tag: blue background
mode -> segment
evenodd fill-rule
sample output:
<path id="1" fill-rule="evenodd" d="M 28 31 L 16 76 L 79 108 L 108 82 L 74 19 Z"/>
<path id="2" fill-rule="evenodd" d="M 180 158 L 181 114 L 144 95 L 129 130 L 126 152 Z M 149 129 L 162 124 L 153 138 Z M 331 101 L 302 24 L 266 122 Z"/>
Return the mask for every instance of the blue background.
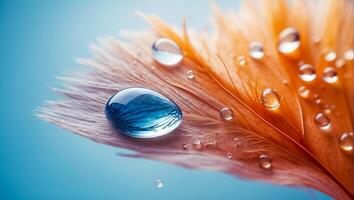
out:
<path id="1" fill-rule="evenodd" d="M 89 56 L 88 45 L 99 36 L 118 35 L 119 30 L 148 28 L 144 21 L 135 15 L 135 11 L 139 10 L 160 15 L 166 21 L 180 26 L 182 16 L 187 16 L 191 23 L 200 27 L 206 23 L 205 17 L 208 17 L 209 7 L 208 2 L 199 0 L 188 4 L 188 0 L 176 1 L 151 0 L 147 1 L 106 1 L 93 0 L 57 1 L 34 1 L 0 0 L 0 80 L 1 84 L 0 105 L 0 199 L 106 199 L 225 199 L 329 199 L 329 197 L 315 191 L 272 185 L 254 181 L 240 180 L 222 173 L 214 172 L 190 170 L 154 161 L 119 157 L 115 153 L 125 151 L 96 143 L 63 130 L 33 117 L 32 112 L 45 101 L 59 98 L 48 87 L 58 83 L 54 76 L 79 68 L 74 62 L 74 57 Z M 221 6 L 225 8 L 238 8 L 238 2 L 220 1 Z M 157 189 L 154 185 L 155 179 L 162 179 L 166 185 L 161 189 Z"/>

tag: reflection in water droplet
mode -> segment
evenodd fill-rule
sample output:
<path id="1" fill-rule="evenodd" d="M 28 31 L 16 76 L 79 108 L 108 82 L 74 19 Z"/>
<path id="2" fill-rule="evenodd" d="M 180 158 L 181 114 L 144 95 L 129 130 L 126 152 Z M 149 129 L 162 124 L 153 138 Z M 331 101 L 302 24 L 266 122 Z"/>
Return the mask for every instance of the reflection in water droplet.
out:
<path id="1" fill-rule="evenodd" d="M 264 169 L 271 169 L 272 165 L 272 161 L 271 160 L 267 155 L 263 154 L 259 156 L 259 159 L 260 167 Z"/>
<path id="2" fill-rule="evenodd" d="M 220 110 L 220 114 L 221 118 L 228 121 L 232 120 L 234 115 L 233 111 L 229 108 L 227 107 L 225 107 Z"/>
<path id="3" fill-rule="evenodd" d="M 341 58 L 342 59 L 338 59 L 335 64 L 336 67 L 338 68 L 342 68 L 345 64 L 345 60 Z"/>
<path id="4" fill-rule="evenodd" d="M 353 132 L 345 132 L 340 135 L 339 141 L 339 145 L 342 150 L 346 152 L 351 153 L 353 152 Z"/>
<path id="5" fill-rule="evenodd" d="M 323 80 L 328 83 L 333 83 L 337 82 L 338 78 L 338 75 L 336 69 L 332 67 L 327 67 L 324 69 L 323 76 Z"/>
<path id="6" fill-rule="evenodd" d="M 300 86 L 298 90 L 299 95 L 303 98 L 308 98 L 310 94 L 310 90 L 304 86 Z"/>
<path id="7" fill-rule="evenodd" d="M 270 110 L 274 110 L 278 108 L 280 105 L 280 97 L 276 90 L 271 89 L 267 88 L 268 89 L 263 90 L 262 94 L 261 99 L 262 104 L 268 109 Z"/>
<path id="8" fill-rule="evenodd" d="M 246 60 L 244 56 L 238 56 L 237 60 L 240 66 L 244 66 L 246 64 Z"/>
<path id="9" fill-rule="evenodd" d="M 163 181 L 159 179 L 158 178 L 155 182 L 155 186 L 158 188 L 162 188 L 164 185 Z"/>
<path id="10" fill-rule="evenodd" d="M 292 27 L 289 27 L 285 29 L 279 34 L 278 45 L 278 51 L 284 54 L 289 54 L 296 51 L 300 46 L 300 37 L 299 33 L 296 29 Z"/>
<path id="11" fill-rule="evenodd" d="M 329 51 L 326 53 L 325 52 L 324 59 L 325 61 L 330 62 L 334 61 L 336 58 L 336 52 L 335 52 L 331 50 Z"/>
<path id="12" fill-rule="evenodd" d="M 316 77 L 316 73 L 315 69 L 312 65 L 308 64 L 304 64 L 299 67 L 299 75 L 302 80 L 308 82 L 313 81 Z"/>
<path id="13" fill-rule="evenodd" d="M 169 67 L 173 67 L 177 65 L 182 61 L 183 57 L 182 53 L 178 45 L 173 41 L 167 38 L 159 38 L 154 42 L 152 46 L 152 50 L 153 56 L 155 61 L 164 66 Z"/>
<path id="14" fill-rule="evenodd" d="M 330 120 L 326 114 L 322 113 L 317 113 L 319 114 L 316 114 L 315 118 L 315 122 L 318 127 L 322 129 L 328 129 L 331 125 Z"/>
<path id="15" fill-rule="evenodd" d="M 186 150 L 188 149 L 188 145 L 187 144 L 183 144 L 183 149 Z"/>
<path id="16" fill-rule="evenodd" d="M 198 150 L 202 150 L 203 146 L 203 144 L 200 140 L 197 139 L 193 140 L 193 144 L 192 142 L 194 149 Z"/>
<path id="17" fill-rule="evenodd" d="M 152 138 L 168 134 L 170 133 L 180 125 L 182 121 L 182 111 L 175 103 L 164 96 L 154 91 L 143 88 L 129 88 L 120 91 L 111 97 L 106 106 L 105 111 L 107 119 L 110 121 L 111 125 L 121 133 L 131 137 L 140 138 Z"/>
<path id="18" fill-rule="evenodd" d="M 344 58 L 349 61 L 354 60 L 354 49 L 351 49 L 347 50 L 344 54 Z"/>
<path id="19" fill-rule="evenodd" d="M 194 79 L 195 75 L 194 77 L 194 74 L 192 70 L 188 70 L 186 73 L 188 79 Z"/>
<path id="20" fill-rule="evenodd" d="M 232 159 L 232 153 L 230 152 L 227 153 L 227 158 L 230 159 Z"/>
<path id="21" fill-rule="evenodd" d="M 259 42 L 252 42 L 249 47 L 249 54 L 251 58 L 255 59 L 259 60 L 257 59 L 262 59 L 264 56 L 264 52 L 263 45 Z"/>

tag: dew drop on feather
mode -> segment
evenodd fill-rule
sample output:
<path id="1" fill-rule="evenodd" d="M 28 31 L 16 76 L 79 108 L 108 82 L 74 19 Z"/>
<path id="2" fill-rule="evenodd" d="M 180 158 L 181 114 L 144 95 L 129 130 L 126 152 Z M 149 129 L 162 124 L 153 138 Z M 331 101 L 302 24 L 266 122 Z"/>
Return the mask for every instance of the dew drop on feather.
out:
<path id="1" fill-rule="evenodd" d="M 159 38 L 153 43 L 151 48 L 153 55 L 154 60 L 158 63 L 166 67 L 174 67 L 178 65 L 183 59 L 183 55 L 179 46 L 173 41 L 167 38 Z"/>

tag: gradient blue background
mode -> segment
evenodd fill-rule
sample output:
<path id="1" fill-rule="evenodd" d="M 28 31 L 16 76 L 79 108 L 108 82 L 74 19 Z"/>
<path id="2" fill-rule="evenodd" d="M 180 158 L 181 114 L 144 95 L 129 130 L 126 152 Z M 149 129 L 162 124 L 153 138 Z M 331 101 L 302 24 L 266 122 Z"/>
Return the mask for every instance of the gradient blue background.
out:
<path id="1" fill-rule="evenodd" d="M 56 85 L 55 76 L 79 68 L 73 61 L 76 56 L 89 56 L 88 45 L 99 36 L 118 35 L 119 30 L 148 28 L 144 21 L 135 15 L 135 11 L 139 10 L 160 15 L 166 21 L 179 25 L 183 16 L 189 17 L 190 23 L 200 27 L 205 24 L 209 9 L 208 2 L 199 0 L 187 5 L 188 0 L 176 1 L 151 0 L 147 1 L 101 1 L 97 0 L 53 1 L 34 1 L 0 0 L 0 75 L 1 89 L 0 96 L 0 200 L 27 199 L 45 200 L 52 199 L 177 199 L 314 199 L 328 199 L 330 198 L 318 192 L 295 188 L 271 185 L 259 182 L 240 180 L 218 172 L 189 170 L 166 164 L 148 160 L 142 160 L 120 157 L 115 153 L 125 151 L 95 143 L 34 118 L 31 112 L 45 101 L 60 98 L 50 91 L 49 86 Z M 237 8 L 238 2 L 220 1 L 221 6 L 225 8 Z M 165 182 L 164 188 L 158 190 L 154 185 L 154 181 L 159 178 Z"/>

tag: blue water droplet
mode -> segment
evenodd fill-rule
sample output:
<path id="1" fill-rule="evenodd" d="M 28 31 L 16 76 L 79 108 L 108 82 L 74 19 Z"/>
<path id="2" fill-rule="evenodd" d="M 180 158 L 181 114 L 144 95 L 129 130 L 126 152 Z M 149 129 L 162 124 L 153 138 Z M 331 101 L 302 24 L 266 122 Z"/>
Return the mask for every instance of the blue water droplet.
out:
<path id="1" fill-rule="evenodd" d="M 162 95 L 154 91 L 143 88 L 129 88 L 120 91 L 111 97 L 106 106 L 105 110 L 107 119 L 109 120 L 113 127 L 117 129 L 120 133 L 137 138 L 152 138 L 164 135 L 170 133 L 179 126 L 182 121 L 182 111 L 174 102 Z"/>

